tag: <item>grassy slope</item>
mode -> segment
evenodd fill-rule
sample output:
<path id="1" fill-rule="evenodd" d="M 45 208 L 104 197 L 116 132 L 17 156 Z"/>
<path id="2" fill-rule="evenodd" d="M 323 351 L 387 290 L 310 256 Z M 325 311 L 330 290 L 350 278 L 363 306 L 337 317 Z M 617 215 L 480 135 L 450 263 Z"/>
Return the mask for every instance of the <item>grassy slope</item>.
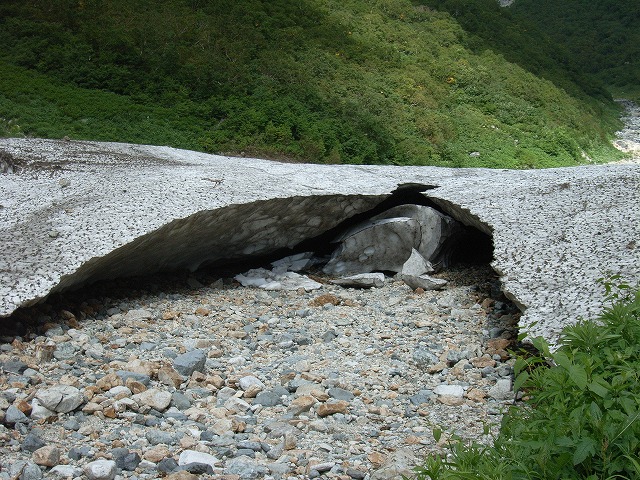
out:
<path id="1" fill-rule="evenodd" d="M 227 152 L 327 162 L 415 164 L 519 168 L 570 165 L 582 162 L 582 152 L 598 153 L 603 160 L 615 154 L 607 145 L 617 114 L 607 99 L 589 97 L 578 73 L 565 74 L 558 59 L 545 60 L 544 80 L 532 66 L 504 56 L 511 51 L 489 43 L 453 15 L 403 0 L 378 2 L 323 0 L 236 1 L 162 0 L 157 2 L 114 0 L 108 2 L 60 0 L 56 9 L 43 0 L 28 3 L 9 0 L 0 5 L 0 67 L 0 134 L 84 138 L 170 145 L 213 152 Z M 503 27 L 501 12 L 489 9 L 484 21 Z M 524 47 L 531 39 L 522 33 L 509 47 Z M 475 0 L 479 9 L 488 8 L 484 0 Z"/>

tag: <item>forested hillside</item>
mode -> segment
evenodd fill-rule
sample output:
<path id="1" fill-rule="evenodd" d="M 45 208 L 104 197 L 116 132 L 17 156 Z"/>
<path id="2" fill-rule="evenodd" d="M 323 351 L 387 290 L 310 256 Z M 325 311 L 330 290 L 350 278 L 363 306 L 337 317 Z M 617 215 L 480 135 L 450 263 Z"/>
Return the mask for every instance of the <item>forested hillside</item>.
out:
<path id="1" fill-rule="evenodd" d="M 517 0 L 509 9 L 517 21 L 529 21 L 559 44 L 563 45 L 570 53 L 572 58 L 587 74 L 612 88 L 616 94 L 630 96 L 640 101 L 640 2 L 636 0 Z"/>
<path id="2" fill-rule="evenodd" d="M 447 1 L 281 0 L 209 0 L 81 0 L 35 1 L 4 0 L 0 5 L 0 134 L 150 143 L 214 152 L 331 163 L 377 163 L 528 168 L 583 163 L 585 154 L 603 161 L 614 154 L 607 140 L 618 125 L 616 108 L 598 81 L 584 75 L 570 61 L 570 55 L 534 27 L 522 28 L 507 10 L 498 8 L 494 0 Z"/>

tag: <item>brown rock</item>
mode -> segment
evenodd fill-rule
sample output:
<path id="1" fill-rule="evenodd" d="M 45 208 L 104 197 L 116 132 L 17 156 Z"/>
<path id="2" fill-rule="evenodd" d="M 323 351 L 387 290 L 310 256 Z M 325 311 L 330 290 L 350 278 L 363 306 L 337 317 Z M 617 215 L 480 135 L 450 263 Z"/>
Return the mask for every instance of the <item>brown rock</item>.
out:
<path id="1" fill-rule="evenodd" d="M 372 452 L 372 453 L 368 455 L 368 459 L 374 467 L 375 468 L 379 468 L 385 463 L 387 456 L 379 452 Z"/>
<path id="2" fill-rule="evenodd" d="M 198 480 L 199 476 L 190 473 L 186 471 L 180 471 L 178 472 L 169 474 L 168 476 L 164 477 L 167 480 Z"/>
<path id="3" fill-rule="evenodd" d="M 130 389 L 133 394 L 138 394 L 143 392 L 148 389 L 147 388 L 144 384 L 131 378 L 128 378 L 126 382 L 126 386 Z"/>
<path id="4" fill-rule="evenodd" d="M 493 367 L 496 365 L 496 361 L 492 359 L 489 355 L 483 355 L 482 357 L 478 357 L 471 359 L 471 363 L 474 367 L 478 368 Z"/>
<path id="5" fill-rule="evenodd" d="M 14 406 L 23 413 L 28 416 L 30 415 L 32 408 L 31 404 L 26 401 L 27 400 L 21 399 L 19 399 L 14 402 Z"/>
<path id="6" fill-rule="evenodd" d="M 496 339 L 491 339 L 487 342 L 487 346 L 486 353 L 490 355 L 500 355 L 501 359 L 504 360 L 508 359 L 510 355 L 509 354 L 506 349 L 512 344 L 511 340 L 502 338 L 494 338 Z"/>
<path id="7" fill-rule="evenodd" d="M 439 396 L 438 397 L 438 401 L 443 404 L 445 405 L 452 406 L 458 406 L 463 404 L 465 400 L 461 397 L 454 396 L 448 395 L 441 395 Z"/>
<path id="8" fill-rule="evenodd" d="M 183 381 L 182 377 L 173 367 L 169 366 L 163 366 L 158 370 L 157 375 L 159 381 L 167 386 L 171 386 L 175 388 L 179 388 Z"/>
<path id="9" fill-rule="evenodd" d="M 83 406 L 82 410 L 83 412 L 88 414 L 92 414 L 96 412 L 101 412 L 103 409 L 101 405 L 95 402 L 88 402 Z"/>
<path id="10" fill-rule="evenodd" d="M 203 316 L 208 316 L 211 312 L 211 310 L 205 307 L 201 306 L 197 308 L 196 307 L 195 313 L 196 315 Z"/>
<path id="11" fill-rule="evenodd" d="M 35 349 L 35 357 L 38 363 L 45 363 L 51 361 L 53 357 L 53 354 L 56 348 L 56 344 L 38 344 Z"/>
<path id="12" fill-rule="evenodd" d="M 339 305 L 340 301 L 335 295 L 331 294 L 323 294 L 310 301 L 309 305 L 314 307 L 318 307 L 322 306 L 326 304 L 331 304 L 335 306 Z"/>
<path id="13" fill-rule="evenodd" d="M 105 417 L 112 418 L 112 419 L 117 417 L 117 413 L 115 409 L 111 406 L 103 409 L 103 413 Z"/>
<path id="14" fill-rule="evenodd" d="M 317 413 L 319 417 L 324 417 L 338 413 L 346 413 L 349 403 L 343 400 L 337 401 L 332 401 L 321 404 L 317 409 Z"/>
<path id="15" fill-rule="evenodd" d="M 471 400 L 475 402 L 482 403 L 486 397 L 488 395 L 483 391 L 482 390 L 475 388 L 471 388 L 473 389 L 469 389 L 466 393 L 466 397 Z"/>
<path id="16" fill-rule="evenodd" d="M 299 415 L 310 410 L 317 400 L 312 396 L 306 395 L 295 398 L 289 405 L 288 411 L 294 415 Z"/>
<path id="17" fill-rule="evenodd" d="M 96 381 L 96 386 L 102 391 L 107 391 L 116 386 L 121 386 L 124 384 L 121 378 L 117 374 L 113 373 L 110 373 Z"/>
<path id="18" fill-rule="evenodd" d="M 158 445 L 151 448 L 144 453 L 143 456 L 144 459 L 154 463 L 158 463 L 160 461 L 165 458 L 171 457 L 171 453 L 169 449 L 165 446 L 161 445 Z"/>
<path id="19" fill-rule="evenodd" d="M 59 464 L 60 460 L 60 450 L 54 446 L 48 445 L 38 449 L 33 452 L 32 457 L 33 461 L 38 465 L 49 467 L 52 467 Z"/>
<path id="20" fill-rule="evenodd" d="M 178 318 L 180 315 L 180 313 L 176 311 L 172 310 L 170 310 L 163 313 L 162 318 L 164 320 L 170 320 Z"/>
<path id="21" fill-rule="evenodd" d="M 254 398 L 264 389 L 259 385 L 250 385 L 248 389 L 244 391 L 243 396 L 243 397 L 248 398 Z"/>

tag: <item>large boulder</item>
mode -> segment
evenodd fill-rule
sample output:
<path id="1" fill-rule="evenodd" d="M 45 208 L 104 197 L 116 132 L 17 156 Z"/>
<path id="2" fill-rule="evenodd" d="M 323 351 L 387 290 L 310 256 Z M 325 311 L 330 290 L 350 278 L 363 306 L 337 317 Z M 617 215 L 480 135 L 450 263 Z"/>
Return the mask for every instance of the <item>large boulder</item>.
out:
<path id="1" fill-rule="evenodd" d="M 566 323 L 600 313 L 604 292 L 595 280 L 608 272 L 620 273 L 627 282 L 640 281 L 638 219 L 640 215 L 640 165 L 606 165 L 529 171 L 347 165 L 306 165 L 216 156 L 170 148 L 107 143 L 24 139 L 0 139 L 3 167 L 0 172 L 0 317 L 11 315 L 18 307 L 31 305 L 54 292 L 102 279 L 182 268 L 196 269 L 202 264 L 275 252 L 326 232 L 348 219 L 395 197 L 399 205 L 408 190 L 421 191 L 447 215 L 492 237 L 494 249 L 493 267 L 501 276 L 504 291 L 524 309 L 521 325 L 552 340 Z"/>

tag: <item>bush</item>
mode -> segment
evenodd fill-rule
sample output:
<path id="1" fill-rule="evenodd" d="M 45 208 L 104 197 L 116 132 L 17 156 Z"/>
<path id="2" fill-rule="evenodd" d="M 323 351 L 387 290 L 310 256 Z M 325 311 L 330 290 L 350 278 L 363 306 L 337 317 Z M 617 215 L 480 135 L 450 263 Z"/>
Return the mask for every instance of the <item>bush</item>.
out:
<path id="1" fill-rule="evenodd" d="M 485 479 L 506 480 L 549 480 L 572 479 L 592 480 L 640 478 L 640 328 L 640 289 L 631 290 L 626 284 L 616 290 L 609 281 L 604 283 L 612 305 L 606 309 L 597 321 L 581 321 L 563 330 L 558 349 L 553 352 L 542 338 L 533 339 L 533 343 L 540 352 L 539 356 L 518 359 L 514 369 L 516 376 L 514 389 L 521 389 L 525 395 L 523 403 L 514 406 L 504 415 L 500 431 L 492 446 L 476 444 L 467 445 L 458 439 L 450 443 L 448 453 L 430 458 L 417 471 L 417 480 Z"/>

